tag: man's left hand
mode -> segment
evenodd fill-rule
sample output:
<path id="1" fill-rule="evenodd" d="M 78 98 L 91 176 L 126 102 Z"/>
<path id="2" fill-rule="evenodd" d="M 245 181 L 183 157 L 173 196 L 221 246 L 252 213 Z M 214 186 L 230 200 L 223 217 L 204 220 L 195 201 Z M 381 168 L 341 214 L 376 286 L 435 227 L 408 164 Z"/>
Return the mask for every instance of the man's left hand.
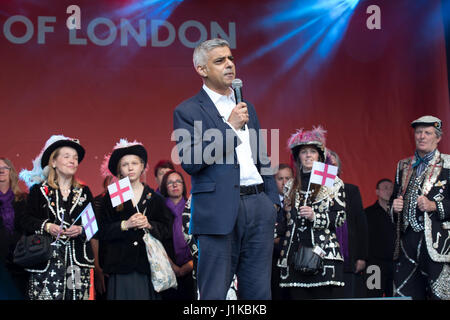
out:
<path id="1" fill-rule="evenodd" d="M 417 202 L 418 208 L 423 212 L 431 212 L 436 211 L 436 204 L 434 201 L 430 201 L 427 197 L 422 195 L 418 197 Z"/>

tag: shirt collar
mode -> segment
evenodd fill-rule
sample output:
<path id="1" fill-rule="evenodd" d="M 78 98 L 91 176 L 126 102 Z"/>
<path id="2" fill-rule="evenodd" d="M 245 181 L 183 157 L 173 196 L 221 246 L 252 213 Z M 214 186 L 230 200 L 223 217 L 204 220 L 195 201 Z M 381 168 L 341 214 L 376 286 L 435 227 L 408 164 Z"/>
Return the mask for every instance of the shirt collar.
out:
<path id="1" fill-rule="evenodd" d="M 233 101 L 235 101 L 234 95 L 232 89 L 230 95 L 226 96 L 220 94 L 214 91 L 209 88 L 204 84 L 203 83 L 203 88 L 210 98 L 215 105 L 221 98 L 230 99 Z"/>

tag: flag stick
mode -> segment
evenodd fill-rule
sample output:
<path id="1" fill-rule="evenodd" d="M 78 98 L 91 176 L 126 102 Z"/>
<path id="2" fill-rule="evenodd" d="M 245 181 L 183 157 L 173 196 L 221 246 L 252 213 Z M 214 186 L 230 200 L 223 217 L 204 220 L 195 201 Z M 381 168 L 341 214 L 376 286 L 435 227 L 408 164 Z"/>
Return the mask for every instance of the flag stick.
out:
<path id="1" fill-rule="evenodd" d="M 311 180 L 310 178 L 309 181 L 308 186 L 304 202 L 304 206 L 306 206 L 307 200 L 309 195 Z"/>
<path id="2" fill-rule="evenodd" d="M 75 223 L 81 216 L 84 210 L 79 214 L 79 215 L 73 222 L 70 226 L 69 228 L 73 226 Z"/>
<path id="3" fill-rule="evenodd" d="M 138 206 L 138 205 L 137 203 L 135 207 L 137 211 L 137 213 L 143 214 L 144 213 L 140 213 Z M 145 228 L 142 230 L 146 233 L 148 233 L 148 230 Z"/>
<path id="4" fill-rule="evenodd" d="M 86 209 L 89 205 L 89 204 L 91 204 L 91 208 L 92 206 L 92 204 L 90 203 L 89 202 L 88 204 L 82 211 L 78 216 L 69 227 L 69 228 L 73 226 L 82 215 Z"/>
<path id="5" fill-rule="evenodd" d="M 60 230 L 57 235 L 57 236 L 54 242 L 50 243 L 53 245 L 56 244 L 56 243 L 59 239 L 62 231 L 63 231 L 64 218 L 65 214 L 65 210 L 64 209 L 62 216 L 60 228 Z"/>
<path id="6" fill-rule="evenodd" d="M 149 232 L 147 228 L 145 228 L 143 229 L 144 233 L 148 233 Z M 140 213 L 138 206 L 138 204 L 135 205 L 137 206 L 135 206 L 138 213 Z M 142 212 L 141 214 L 143 214 Z"/>

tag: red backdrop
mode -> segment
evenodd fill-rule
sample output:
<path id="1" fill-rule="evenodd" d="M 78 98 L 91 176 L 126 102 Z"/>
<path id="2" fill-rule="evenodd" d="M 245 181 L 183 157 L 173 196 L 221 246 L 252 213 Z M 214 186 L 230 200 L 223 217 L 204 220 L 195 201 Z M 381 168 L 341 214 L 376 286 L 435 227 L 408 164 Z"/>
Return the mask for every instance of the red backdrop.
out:
<path id="1" fill-rule="evenodd" d="M 160 159 L 169 158 L 174 144 L 171 140 L 173 110 L 182 101 L 200 91 L 201 83 L 192 66 L 192 48 L 185 46 L 200 39 L 204 30 L 210 38 L 213 30 L 222 30 L 237 42 L 233 51 L 237 67 L 237 76 L 244 81 L 244 97 L 255 104 L 263 128 L 279 130 L 279 162 L 289 162 L 286 140 L 297 128 L 308 128 L 320 124 L 328 131 L 327 145 L 341 156 L 343 164 L 343 180 L 360 186 L 365 207 L 375 201 L 375 183 L 382 177 L 394 178 L 396 161 L 412 154 L 414 147 L 409 123 L 423 114 L 433 114 L 443 120 L 445 133 L 440 145 L 441 151 L 450 153 L 449 138 L 450 114 L 446 64 L 445 42 L 439 0 L 417 1 L 408 0 L 359 2 L 338 35 L 327 29 L 335 40 L 323 53 L 317 45 L 308 46 L 315 35 L 306 29 L 288 40 L 284 38 L 292 29 L 313 19 L 314 12 L 280 23 L 277 9 L 295 13 L 275 0 L 227 1 L 177 1 L 163 10 L 157 7 L 133 7 L 143 1 L 122 0 L 30 1 L 3 1 L 0 5 L 0 94 L 1 126 L 0 155 L 10 158 L 18 170 L 31 167 L 31 160 L 39 153 L 49 135 L 58 134 L 79 138 L 87 153 L 77 175 L 90 186 L 95 194 L 101 191 L 100 166 L 103 158 L 121 137 L 140 141 L 148 148 L 150 169 Z M 145 47 L 129 36 L 127 45 L 121 45 L 121 28 L 111 43 L 101 46 L 89 37 L 88 27 L 90 22 L 104 16 L 118 26 L 121 19 L 126 19 L 138 30 L 138 19 L 165 20 L 174 27 L 175 37 L 169 45 L 157 47 L 154 39 L 167 40 L 173 35 L 169 29 L 162 28 L 153 40 L 148 29 Z M 77 31 L 77 38 L 87 40 L 85 45 L 70 44 L 66 8 L 74 3 L 81 8 L 81 30 Z M 365 10 L 374 3 L 381 9 L 381 30 L 369 30 L 365 24 L 370 15 Z M 111 34 L 106 25 L 101 23 L 94 29 L 97 39 L 107 39 Z M 22 22 L 11 16 L 23 16 L 32 23 L 33 32 Z M 151 169 L 147 175 L 147 183 L 155 186 Z M 293 63 L 286 67 L 299 50 L 304 50 Z M 264 50 L 272 43 L 280 43 L 269 50 Z M 302 1 L 291 1 L 291 6 L 300 5 Z M 39 19 L 48 21 L 39 27 Z M 46 32 L 43 25 L 54 29 Z M 6 22 L 16 21 L 8 27 Z"/>

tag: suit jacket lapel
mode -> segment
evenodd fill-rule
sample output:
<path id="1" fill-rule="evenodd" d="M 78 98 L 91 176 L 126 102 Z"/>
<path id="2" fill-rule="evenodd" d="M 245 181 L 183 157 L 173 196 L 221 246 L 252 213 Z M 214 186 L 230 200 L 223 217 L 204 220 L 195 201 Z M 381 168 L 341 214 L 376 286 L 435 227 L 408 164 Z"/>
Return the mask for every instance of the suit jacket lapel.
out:
<path id="1" fill-rule="evenodd" d="M 247 123 L 247 127 L 250 129 L 256 129 L 255 124 L 254 118 L 254 114 L 250 111 L 250 109 L 247 109 L 249 110 L 249 120 Z M 249 104 L 246 101 L 247 105 Z"/>
<path id="2" fill-rule="evenodd" d="M 222 118 L 216 107 L 206 92 L 202 89 L 201 90 L 197 96 L 198 100 L 200 106 L 206 114 L 208 114 L 217 126 L 222 122 L 223 122 Z"/>
<path id="3" fill-rule="evenodd" d="M 208 114 L 215 124 L 216 128 L 224 127 L 228 127 L 224 122 L 221 115 L 220 114 L 215 105 L 210 98 L 206 92 L 202 88 L 197 97 L 200 106 L 205 113 L 206 114 Z M 234 160 L 237 161 L 237 156 L 235 152 L 234 153 Z M 228 130 L 232 130 L 231 128 Z"/>

